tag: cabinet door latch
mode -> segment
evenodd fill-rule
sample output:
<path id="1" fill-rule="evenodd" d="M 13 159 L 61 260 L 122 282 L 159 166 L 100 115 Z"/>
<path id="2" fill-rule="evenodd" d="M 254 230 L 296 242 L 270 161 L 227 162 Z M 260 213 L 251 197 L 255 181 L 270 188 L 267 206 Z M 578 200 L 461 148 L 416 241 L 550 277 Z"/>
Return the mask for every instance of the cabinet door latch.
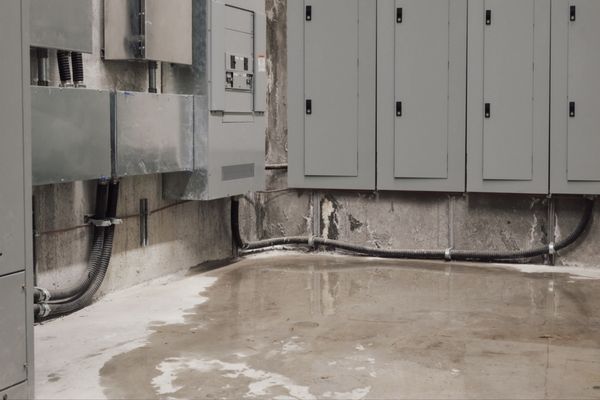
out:
<path id="1" fill-rule="evenodd" d="M 307 7 L 306 5 L 306 21 L 312 21 L 312 6 L 308 5 Z"/>
<path id="2" fill-rule="evenodd" d="M 403 115 L 403 104 L 400 100 L 400 102 L 396 102 L 396 116 L 398 117 L 402 117 Z"/>
<path id="3" fill-rule="evenodd" d="M 574 102 L 570 102 L 569 105 L 569 116 L 572 118 L 576 117 L 576 103 Z"/>
<path id="4" fill-rule="evenodd" d="M 485 21 L 486 25 L 491 25 L 492 21 L 492 11 L 490 10 L 486 10 Z"/>
<path id="5" fill-rule="evenodd" d="M 575 20 L 576 22 L 576 6 L 572 5 L 571 7 L 570 5 L 570 21 L 574 22 Z"/>
<path id="6" fill-rule="evenodd" d="M 307 101 L 306 99 L 306 114 L 308 115 L 312 115 L 312 100 L 308 99 Z"/>
<path id="7" fill-rule="evenodd" d="M 485 118 L 487 119 L 491 118 L 491 104 L 489 103 L 485 103 Z"/>
<path id="8" fill-rule="evenodd" d="M 396 19 L 397 23 L 402 23 L 403 21 L 403 8 L 397 8 Z"/>

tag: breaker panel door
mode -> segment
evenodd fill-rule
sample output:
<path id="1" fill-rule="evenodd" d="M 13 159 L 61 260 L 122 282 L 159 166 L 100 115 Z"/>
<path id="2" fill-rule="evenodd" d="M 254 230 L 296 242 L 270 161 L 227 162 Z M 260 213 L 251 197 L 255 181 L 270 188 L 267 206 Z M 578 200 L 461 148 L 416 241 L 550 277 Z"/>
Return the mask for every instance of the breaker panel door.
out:
<path id="1" fill-rule="evenodd" d="M 554 0 L 553 7 L 552 44 L 553 42 L 552 61 L 552 189 L 552 193 L 591 194 L 600 194 L 600 129 L 600 82 L 597 77 L 600 70 L 600 31 L 598 23 L 600 16 L 600 2 L 593 0 Z"/>
<path id="2" fill-rule="evenodd" d="M 27 320 L 26 313 L 26 302 L 24 286 L 25 282 L 24 273 L 18 273 L 0 278 L 0 337 L 2 341 L 0 349 L 0 390 L 27 380 L 27 371 L 25 367 L 27 362 L 26 355 L 27 354 L 26 347 L 27 334 L 26 324 Z"/>
<path id="3" fill-rule="evenodd" d="M 315 3 L 310 13 L 315 18 L 307 18 L 305 26 L 305 86 L 306 102 L 305 125 L 305 174 L 311 176 L 335 176 L 356 177 L 358 173 L 358 88 L 359 80 L 358 49 L 358 0 L 328 0 Z"/>
<path id="4" fill-rule="evenodd" d="M 290 185 L 296 187 L 322 187 L 344 189 L 375 189 L 375 140 L 376 30 L 376 3 L 368 0 L 306 0 L 288 4 L 289 90 L 290 169 Z"/>
<path id="5" fill-rule="evenodd" d="M 471 91 L 469 111 L 469 191 L 533 193 L 548 193 L 548 139 L 549 53 L 549 31 L 550 3 L 543 0 L 485 0 L 472 2 L 470 10 L 470 59 L 469 78 Z"/>
<path id="6" fill-rule="evenodd" d="M 0 72 L 0 84 L 4 95 L 0 96 L 0 172 L 0 222 L 0 276 L 22 270 L 25 266 L 25 236 L 24 223 L 25 211 L 23 158 L 24 154 L 23 124 L 24 122 L 22 90 L 22 80 L 14 77 L 22 77 L 22 43 L 18 39 L 21 34 L 21 1 L 8 1 L 3 3 L 0 15 L 0 38 L 7 38 L 12 37 L 16 40 L 0 40 Z"/>
<path id="7" fill-rule="evenodd" d="M 466 24 L 467 2 L 458 0 L 385 0 L 379 2 L 378 17 L 378 102 L 378 137 L 379 141 L 378 162 L 378 188 L 385 190 L 464 191 L 465 143 L 466 61 Z"/>

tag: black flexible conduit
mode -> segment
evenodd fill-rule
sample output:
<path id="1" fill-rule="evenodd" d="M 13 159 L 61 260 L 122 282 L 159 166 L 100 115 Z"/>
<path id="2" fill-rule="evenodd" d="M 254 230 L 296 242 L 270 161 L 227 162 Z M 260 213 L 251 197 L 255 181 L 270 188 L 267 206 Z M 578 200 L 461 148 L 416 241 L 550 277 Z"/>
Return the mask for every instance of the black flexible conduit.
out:
<path id="1" fill-rule="evenodd" d="M 583 215 L 575 230 L 567 237 L 554 245 L 542 246 L 533 249 L 513 252 L 509 251 L 504 252 L 496 251 L 469 251 L 449 249 L 445 250 L 394 250 L 376 249 L 323 238 L 291 237 L 270 239 L 256 242 L 246 243 L 241 236 L 239 222 L 239 203 L 238 199 L 232 199 L 231 210 L 231 218 L 233 239 L 238 247 L 243 250 L 256 250 L 270 248 L 276 246 L 292 245 L 305 246 L 323 246 L 358 254 L 374 257 L 400 259 L 433 260 L 458 261 L 501 262 L 531 259 L 551 254 L 569 247 L 575 243 L 589 227 L 593 221 L 594 199 L 586 199 L 585 207 Z"/>
<path id="2" fill-rule="evenodd" d="M 89 260 L 88 261 L 86 273 L 77 284 L 65 289 L 46 289 L 46 291 L 36 288 L 34 292 L 34 299 L 35 303 L 44 302 L 50 303 L 61 302 L 75 297 L 86 290 L 94 279 L 99 267 L 99 263 L 102 252 L 106 227 L 95 226 L 94 230 Z M 96 193 L 96 208 L 94 218 L 96 220 L 105 220 L 107 217 L 107 213 L 109 190 L 109 185 L 108 181 L 103 180 L 98 182 Z"/>
<path id="3" fill-rule="evenodd" d="M 68 85 L 72 83 L 71 69 L 70 64 L 70 53 L 66 51 L 57 51 L 57 60 L 59 71 L 60 80 L 63 85 Z"/>
<path id="4" fill-rule="evenodd" d="M 92 254 L 95 259 L 96 268 L 89 275 L 85 287 L 78 288 L 81 290 L 71 296 L 59 299 L 51 303 L 36 304 L 35 313 L 38 320 L 44 317 L 54 317 L 70 313 L 81 309 L 89 305 L 93 301 L 93 297 L 101 286 L 107 273 L 112 255 L 113 244 L 115 232 L 115 224 L 103 229 L 102 244 L 101 248 L 95 248 Z M 106 207 L 106 219 L 112 219 L 116 218 L 119 192 L 119 181 L 112 181 L 109 186 L 108 195 L 108 199 Z M 70 290 L 68 294 L 72 294 Z"/>
<path id="5" fill-rule="evenodd" d="M 83 87 L 84 83 L 84 69 L 82 53 L 78 52 L 71 52 L 71 58 L 73 77 L 74 82 L 76 87 Z"/>

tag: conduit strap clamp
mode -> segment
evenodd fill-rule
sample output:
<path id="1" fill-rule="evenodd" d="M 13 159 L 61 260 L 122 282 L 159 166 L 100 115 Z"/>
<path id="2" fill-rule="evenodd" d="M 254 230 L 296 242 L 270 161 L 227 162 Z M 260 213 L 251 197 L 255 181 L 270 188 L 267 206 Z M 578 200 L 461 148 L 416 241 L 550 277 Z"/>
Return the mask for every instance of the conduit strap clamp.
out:
<path id="1" fill-rule="evenodd" d="M 450 262 L 452 261 L 452 251 L 455 249 L 451 248 L 449 248 L 445 250 L 445 261 Z"/>
<path id="2" fill-rule="evenodd" d="M 122 219 L 115 218 L 99 219 L 95 219 L 91 218 L 87 220 L 87 224 L 88 223 L 96 227 L 108 227 L 116 225 L 120 225 L 124 222 Z"/>
<path id="3" fill-rule="evenodd" d="M 312 248 L 316 247 L 315 246 L 315 239 L 314 235 L 310 235 L 308 239 L 308 246 Z"/>
<path id="4" fill-rule="evenodd" d="M 548 249 L 549 255 L 554 256 L 556 253 L 555 243 L 551 243 L 548 245 Z"/>

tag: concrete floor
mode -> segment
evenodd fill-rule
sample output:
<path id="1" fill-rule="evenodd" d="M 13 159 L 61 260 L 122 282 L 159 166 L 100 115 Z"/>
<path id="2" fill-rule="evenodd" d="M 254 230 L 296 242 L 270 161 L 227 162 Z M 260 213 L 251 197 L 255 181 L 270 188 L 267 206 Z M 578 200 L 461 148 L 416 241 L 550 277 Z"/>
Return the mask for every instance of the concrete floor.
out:
<path id="1" fill-rule="evenodd" d="M 573 268 L 487 266 L 387 261 L 322 255 L 271 255 L 253 257 L 211 272 L 192 271 L 185 276 L 174 276 L 111 295 L 80 313 L 36 327 L 37 396 L 41 399 L 158 398 L 188 399 L 195 398 L 226 399 L 252 398 L 303 399 L 407 399 L 464 398 L 489 399 L 600 398 L 600 270 Z"/>

